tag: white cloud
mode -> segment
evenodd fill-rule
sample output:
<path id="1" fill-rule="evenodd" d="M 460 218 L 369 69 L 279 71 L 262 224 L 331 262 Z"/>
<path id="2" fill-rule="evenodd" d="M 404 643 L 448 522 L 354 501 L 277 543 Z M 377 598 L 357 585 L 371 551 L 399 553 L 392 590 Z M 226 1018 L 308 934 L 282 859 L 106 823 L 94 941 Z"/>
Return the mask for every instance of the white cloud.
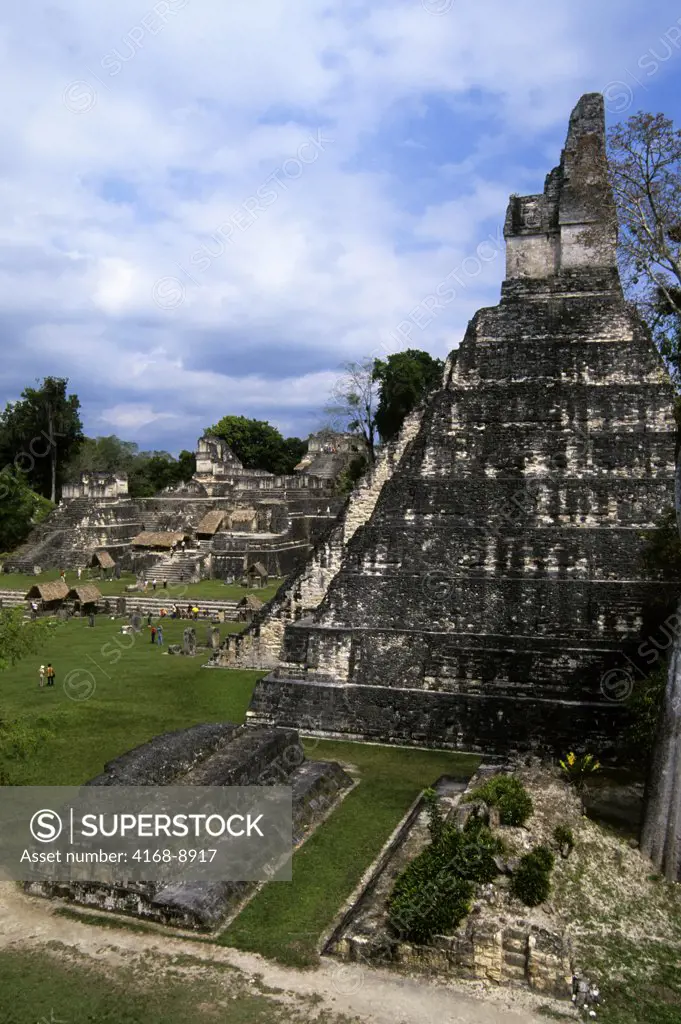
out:
<path id="1" fill-rule="evenodd" d="M 337 362 L 371 352 L 490 232 L 490 223 L 502 224 L 508 192 L 539 187 L 558 157 L 568 113 L 581 92 L 606 86 L 636 51 L 642 24 L 668 24 L 664 0 L 653 0 L 642 13 L 634 0 L 586 0 L 456 3 L 445 17 L 430 16 L 416 0 L 380 4 L 269 0 L 253 5 L 206 0 L 124 0 L 112 6 L 72 0 L 66 5 L 14 6 L 0 35 L 0 87 L 13 100 L 0 107 L 0 201 L 8 212 L 0 257 L 0 309 L 17 325 L 25 317 L 26 333 L 13 339 L 13 394 L 41 372 L 58 372 L 77 382 L 90 430 L 104 422 L 133 436 L 141 428 L 191 444 L 195 426 L 227 412 L 245 412 L 295 423 L 323 404 Z M 504 268 L 502 257 L 486 264 L 412 341 L 442 356 L 460 341 L 467 319 L 479 305 L 493 303 Z M 401 129 L 400 112 L 425 113 L 434 97 L 453 113 L 441 130 L 452 134 L 451 151 L 443 150 L 437 122 L 429 129 L 434 148 Z M 244 230 L 243 206 L 275 173 L 275 195 Z M 204 245 L 217 254 L 202 268 L 193 257 Z M 308 142 L 319 130 L 333 141 L 314 151 Z M 285 369 L 285 347 L 300 369 Z"/>

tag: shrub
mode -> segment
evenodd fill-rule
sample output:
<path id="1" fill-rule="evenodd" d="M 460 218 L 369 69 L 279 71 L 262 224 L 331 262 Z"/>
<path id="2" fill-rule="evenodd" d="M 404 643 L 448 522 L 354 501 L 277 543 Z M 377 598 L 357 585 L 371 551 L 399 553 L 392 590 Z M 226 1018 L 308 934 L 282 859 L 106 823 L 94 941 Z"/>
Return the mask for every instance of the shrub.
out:
<path id="1" fill-rule="evenodd" d="M 453 930 L 469 912 L 475 883 L 490 882 L 499 872 L 493 857 L 501 851 L 503 844 L 480 819 L 470 818 L 462 831 L 442 820 L 434 794 L 427 791 L 425 795 L 430 819 L 431 834 L 436 837 L 405 869 L 396 879 L 389 901 L 389 918 L 393 927 L 411 942 L 424 943 L 435 935 Z"/>
<path id="2" fill-rule="evenodd" d="M 404 938 L 417 943 L 427 943 L 435 934 L 445 934 L 457 927 L 460 922 L 470 912 L 470 904 L 473 893 L 473 883 L 445 871 L 438 873 L 435 877 L 418 888 L 404 888 L 391 898 L 389 912 L 390 923 Z"/>
<path id="3" fill-rule="evenodd" d="M 554 855 L 548 847 L 542 845 L 534 848 L 530 854 L 539 865 L 547 872 L 552 871 L 555 863 Z"/>
<path id="4" fill-rule="evenodd" d="M 441 841 L 444 833 L 445 825 L 439 806 L 438 798 L 436 792 L 433 788 L 429 788 L 424 791 L 423 797 L 429 822 L 429 830 L 432 843 L 436 845 Z"/>
<path id="5" fill-rule="evenodd" d="M 499 808 L 501 825 L 522 826 L 533 813 L 533 804 L 530 796 L 525 788 L 516 777 L 504 775 L 499 775 L 493 777 L 472 792 L 468 799 L 480 799 L 489 805 Z"/>
<path id="6" fill-rule="evenodd" d="M 529 853 L 523 856 L 517 869 L 511 879 L 510 886 L 511 894 L 529 907 L 533 907 L 545 902 L 551 890 L 550 875 L 554 862 L 553 854 L 545 847 L 537 847 Z"/>
<path id="7" fill-rule="evenodd" d="M 571 829 L 567 826 L 563 824 L 558 824 L 553 831 L 553 838 L 559 848 L 566 846 L 568 847 L 570 851 L 574 848 L 574 835 Z"/>
<path id="8" fill-rule="evenodd" d="M 653 751 L 666 689 L 668 668 L 667 664 L 663 663 L 647 678 L 635 682 L 632 692 L 626 703 L 631 717 L 631 723 L 625 733 L 626 753 L 637 763 L 647 760 Z"/>

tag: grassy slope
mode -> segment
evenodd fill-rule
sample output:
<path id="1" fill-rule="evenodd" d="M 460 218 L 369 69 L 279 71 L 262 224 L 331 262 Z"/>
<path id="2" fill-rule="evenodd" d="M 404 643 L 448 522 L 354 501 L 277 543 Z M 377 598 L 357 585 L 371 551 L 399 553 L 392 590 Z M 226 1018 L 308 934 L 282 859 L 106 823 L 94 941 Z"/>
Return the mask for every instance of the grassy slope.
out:
<path id="1" fill-rule="evenodd" d="M 52 731 L 29 761 L 0 761 L 10 771 L 14 784 L 78 785 L 101 771 L 104 762 L 159 734 L 206 721 L 242 721 L 256 680 L 263 672 L 201 670 L 208 657 L 207 649 L 200 650 L 195 658 L 175 657 L 161 653 L 169 643 L 180 642 L 186 622 L 165 620 L 164 630 L 165 646 L 162 650 L 151 644 L 146 628 L 128 650 L 124 645 L 128 640 L 119 633 L 121 622 L 99 616 L 94 630 L 88 627 L 85 620 L 72 620 L 56 627 L 49 646 L 0 675 L 0 718 L 22 718 L 30 723 L 46 727 Z M 57 686 L 39 689 L 37 667 L 49 661 L 55 666 Z M 197 642 L 205 642 L 205 624 L 197 623 Z M 237 624 L 220 625 L 222 635 Z M 70 699 L 87 695 L 94 682 L 94 692 L 86 699 Z"/>
<path id="2" fill-rule="evenodd" d="M 667 883 L 653 874 L 652 865 L 614 831 L 584 819 L 578 834 L 578 855 L 568 859 L 553 897 L 558 910 L 571 922 L 570 930 L 579 961 L 587 973 L 599 982 L 604 1005 L 598 1008 L 598 1019 L 605 1024 L 677 1024 L 681 1019 L 681 886 Z"/>

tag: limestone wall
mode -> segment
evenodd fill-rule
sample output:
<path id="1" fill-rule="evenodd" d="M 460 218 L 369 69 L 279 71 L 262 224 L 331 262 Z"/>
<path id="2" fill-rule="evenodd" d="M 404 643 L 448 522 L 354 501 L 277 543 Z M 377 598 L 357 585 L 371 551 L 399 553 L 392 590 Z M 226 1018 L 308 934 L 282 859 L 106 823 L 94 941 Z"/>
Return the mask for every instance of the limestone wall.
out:
<path id="1" fill-rule="evenodd" d="M 287 624 L 303 619 L 316 609 L 323 599 L 334 576 L 339 570 L 345 545 L 370 518 L 385 482 L 389 480 L 411 441 L 418 433 L 422 413 L 420 409 L 407 418 L 397 440 L 381 451 L 371 472 L 361 479 L 328 535 L 318 543 L 304 567 L 287 580 L 276 596 L 265 606 L 245 632 L 228 638 L 213 662 L 215 667 L 270 668 L 277 666 L 281 657 L 284 632 Z"/>

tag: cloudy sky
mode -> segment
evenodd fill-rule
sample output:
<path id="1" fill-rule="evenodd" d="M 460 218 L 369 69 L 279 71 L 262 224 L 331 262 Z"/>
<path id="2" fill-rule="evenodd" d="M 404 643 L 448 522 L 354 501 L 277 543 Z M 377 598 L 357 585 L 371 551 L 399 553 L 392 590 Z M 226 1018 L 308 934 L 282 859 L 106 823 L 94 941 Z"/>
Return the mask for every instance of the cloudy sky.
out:
<path id="1" fill-rule="evenodd" d="M 305 435 L 320 425 L 325 402 L 342 361 L 412 346 L 443 356 L 460 342 L 468 320 L 478 307 L 496 303 L 503 272 L 502 225 L 508 194 L 541 191 L 545 173 L 557 163 L 571 109 L 584 91 L 604 91 L 611 122 L 639 109 L 662 110 L 681 124 L 681 7 L 668 0 L 372 0 L 119 0 L 114 4 L 75 0 L 52 4 L 30 0 L 12 6 L 0 30 L 2 235 L 0 239 L 1 403 L 16 399 L 23 387 L 48 374 L 68 377 L 81 402 L 85 429 L 90 436 L 115 433 L 146 448 L 190 449 L 203 428 L 228 412 L 268 419 L 286 434 Z M 438 311 L 424 312 L 423 301 L 446 278 L 457 292 Z"/>

